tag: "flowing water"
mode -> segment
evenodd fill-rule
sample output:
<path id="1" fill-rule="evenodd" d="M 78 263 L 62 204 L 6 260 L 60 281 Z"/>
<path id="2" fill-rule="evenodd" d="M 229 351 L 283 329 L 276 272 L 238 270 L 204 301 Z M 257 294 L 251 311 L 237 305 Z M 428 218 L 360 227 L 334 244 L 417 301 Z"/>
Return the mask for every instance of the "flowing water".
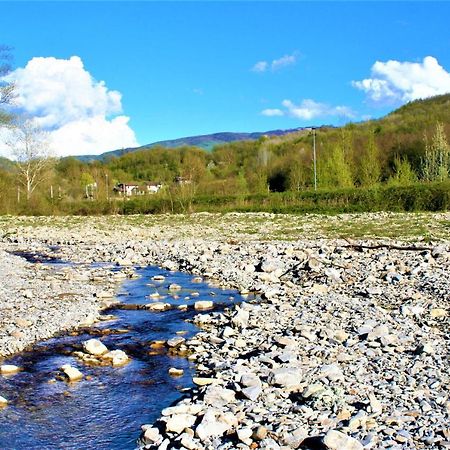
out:
<path id="1" fill-rule="evenodd" d="M 159 417 L 160 411 L 182 397 L 182 390 L 191 387 L 195 366 L 185 358 L 169 355 L 165 352 L 156 355 L 150 346 L 152 340 L 165 340 L 178 336 L 176 332 L 183 332 L 186 339 L 193 336 L 198 329 L 185 320 L 195 315 L 192 305 L 198 300 L 213 300 L 219 308 L 243 300 L 237 292 L 213 287 L 205 283 L 194 282 L 191 275 L 175 272 L 168 272 L 156 267 L 137 268 L 138 278 L 129 280 L 122 285 L 118 298 L 124 304 L 151 304 L 148 295 L 157 292 L 163 297 L 162 301 L 176 306 L 182 304 L 191 305 L 188 311 L 173 309 L 159 313 L 141 309 L 132 310 L 112 309 L 106 313 L 116 315 L 116 320 L 102 322 L 80 334 L 59 336 L 36 344 L 33 349 L 10 358 L 5 362 L 23 367 L 23 372 L 10 376 L 0 376 L 0 394 L 9 400 L 8 406 L 0 410 L 0 449 L 134 449 L 143 423 L 151 423 Z M 120 368 L 108 366 L 91 366 L 84 364 L 70 353 L 76 349 L 80 349 L 82 342 L 93 337 L 99 328 L 111 330 L 99 338 L 110 349 L 122 349 L 132 358 L 130 363 Z M 55 378 L 60 367 L 67 363 L 79 368 L 85 377 L 79 382 L 69 383 Z M 185 373 L 179 377 L 172 377 L 167 374 L 170 367 L 183 368 Z M 180 285 L 183 289 L 174 295 L 167 288 L 172 282 Z M 151 281 L 155 275 L 162 275 L 166 278 L 162 282 Z"/>

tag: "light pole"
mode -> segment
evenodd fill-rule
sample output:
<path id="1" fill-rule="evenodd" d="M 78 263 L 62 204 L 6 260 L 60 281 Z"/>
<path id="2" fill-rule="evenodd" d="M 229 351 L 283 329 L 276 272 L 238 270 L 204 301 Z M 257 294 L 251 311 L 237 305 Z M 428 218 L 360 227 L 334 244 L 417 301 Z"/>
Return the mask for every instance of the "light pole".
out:
<path id="1" fill-rule="evenodd" d="M 314 189 L 316 192 L 317 188 L 317 176 L 316 157 L 316 145 L 315 132 L 316 128 L 314 127 L 312 127 L 313 135 L 313 158 L 314 178 Z"/>

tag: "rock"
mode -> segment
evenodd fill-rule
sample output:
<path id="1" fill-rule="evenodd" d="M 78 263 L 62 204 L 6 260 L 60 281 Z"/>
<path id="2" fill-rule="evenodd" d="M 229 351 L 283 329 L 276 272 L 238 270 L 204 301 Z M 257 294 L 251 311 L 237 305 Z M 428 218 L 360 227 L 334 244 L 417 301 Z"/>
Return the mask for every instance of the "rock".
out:
<path id="1" fill-rule="evenodd" d="M 341 275 L 340 271 L 334 268 L 330 267 L 325 269 L 324 274 L 330 279 L 335 282 L 341 282 Z"/>
<path id="2" fill-rule="evenodd" d="M 169 303 L 159 302 L 154 302 L 156 303 L 151 303 L 145 306 L 151 311 L 160 312 L 162 312 L 171 309 L 171 305 Z"/>
<path id="3" fill-rule="evenodd" d="M 196 385 L 203 386 L 212 384 L 218 381 L 214 378 L 196 377 L 193 377 L 193 381 Z"/>
<path id="4" fill-rule="evenodd" d="M 320 376 L 328 378 L 331 381 L 335 381 L 343 378 L 343 374 L 341 369 L 339 365 L 334 363 L 330 364 L 321 366 L 320 371 Z"/>
<path id="5" fill-rule="evenodd" d="M 180 436 L 181 438 L 180 442 L 183 447 L 189 450 L 201 450 L 205 447 L 201 446 L 200 442 L 187 433 L 184 433 Z"/>
<path id="6" fill-rule="evenodd" d="M 179 285 L 175 283 L 173 283 L 168 286 L 169 291 L 178 291 L 182 289 L 183 288 Z"/>
<path id="7" fill-rule="evenodd" d="M 163 438 L 162 437 L 158 429 L 153 427 L 145 429 L 143 436 L 143 441 L 147 444 L 151 444 L 156 445 L 161 442 Z"/>
<path id="8" fill-rule="evenodd" d="M 443 246 L 439 245 L 441 246 L 436 246 L 432 249 L 431 254 L 432 257 L 436 259 L 437 258 L 441 257 L 447 253 L 445 246 Z"/>
<path id="9" fill-rule="evenodd" d="M 181 376 L 184 374 L 184 370 L 183 369 L 173 368 L 173 367 L 168 369 L 170 370 L 168 371 L 169 375 L 174 376 L 176 377 Z"/>
<path id="10" fill-rule="evenodd" d="M 33 323 L 32 321 L 20 318 L 19 317 L 16 321 L 17 326 L 24 328 L 30 327 Z"/>
<path id="11" fill-rule="evenodd" d="M 349 335 L 345 330 L 339 329 L 341 330 L 336 330 L 333 334 L 332 332 L 333 339 L 340 343 L 342 343 L 346 341 L 349 337 Z"/>
<path id="12" fill-rule="evenodd" d="M 294 389 L 299 388 L 302 377 L 302 372 L 300 368 L 294 367 L 289 367 L 285 368 L 274 369 L 269 376 L 269 381 L 271 384 L 279 386 L 290 389 Z"/>
<path id="13" fill-rule="evenodd" d="M 303 398 L 308 399 L 306 398 L 312 397 L 320 393 L 325 391 L 325 386 L 321 384 L 317 383 L 309 385 L 305 388 L 302 394 Z"/>
<path id="14" fill-rule="evenodd" d="M 233 317 L 232 316 L 231 322 L 235 328 L 239 328 L 242 329 L 247 327 L 248 326 L 249 316 L 249 311 L 244 310 L 239 308 Z"/>
<path id="15" fill-rule="evenodd" d="M 124 351 L 120 350 L 115 350 L 105 353 L 107 354 L 102 355 L 102 358 L 106 360 L 111 360 L 113 366 L 115 367 L 119 367 L 127 364 L 130 360 L 128 356 Z"/>
<path id="16" fill-rule="evenodd" d="M 68 381 L 72 382 L 81 380 L 83 378 L 83 374 L 76 368 L 68 364 L 61 366 L 61 369 L 65 376 L 67 377 Z"/>
<path id="17" fill-rule="evenodd" d="M 211 385 L 206 390 L 204 397 L 204 401 L 207 405 L 218 406 L 216 407 L 223 406 L 235 402 L 235 392 L 232 390 L 223 388 L 219 386 Z"/>
<path id="18" fill-rule="evenodd" d="M 335 430 L 328 431 L 323 440 L 323 441 L 328 450 L 363 450 L 363 447 L 361 443 L 355 439 L 339 431 Z"/>
<path id="19" fill-rule="evenodd" d="M 430 310 L 430 316 L 433 318 L 437 318 L 446 317 L 447 315 L 447 310 L 442 308 L 434 308 Z"/>
<path id="20" fill-rule="evenodd" d="M 159 282 L 163 282 L 165 279 L 166 278 L 162 275 L 156 275 L 152 277 L 152 280 Z"/>
<path id="21" fill-rule="evenodd" d="M 383 408 L 381 402 L 377 399 L 373 393 L 371 394 L 369 394 L 369 398 L 371 411 L 373 415 L 380 415 L 383 410 Z"/>
<path id="22" fill-rule="evenodd" d="M 166 432 L 174 432 L 179 434 L 187 428 L 191 427 L 195 423 L 196 419 L 196 415 L 186 414 L 175 414 L 170 416 L 166 423 Z"/>
<path id="23" fill-rule="evenodd" d="M 307 430 L 302 427 L 298 427 L 300 428 L 283 433 L 282 438 L 283 443 L 292 449 L 296 449 L 299 448 L 302 443 L 308 435 Z"/>
<path id="24" fill-rule="evenodd" d="M 249 427 L 245 427 L 247 428 L 241 428 L 237 430 L 237 436 L 239 440 L 248 445 L 250 445 L 252 442 L 251 435 L 252 437 L 253 432 L 251 428 Z"/>
<path id="25" fill-rule="evenodd" d="M 258 426 L 253 432 L 252 437 L 255 441 L 260 441 L 266 438 L 268 433 L 268 431 L 266 427 L 262 426 Z"/>
<path id="26" fill-rule="evenodd" d="M 227 432 L 237 427 L 238 421 L 234 415 L 230 412 L 223 413 L 216 409 L 211 408 L 207 410 L 201 422 L 196 429 L 196 434 L 201 441 L 205 441 L 212 437 L 216 437 L 223 436 Z"/>
<path id="27" fill-rule="evenodd" d="M 96 356 L 100 356 L 108 352 L 108 348 L 100 341 L 97 339 L 91 339 L 82 343 L 84 351 L 92 355 Z"/>
<path id="28" fill-rule="evenodd" d="M 13 374 L 17 373 L 21 371 L 21 368 L 15 365 L 9 364 L 5 364 L 0 366 L 0 372 L 2 375 L 6 375 Z"/>
<path id="29" fill-rule="evenodd" d="M 185 338 L 179 336 L 170 339 L 167 341 L 167 345 L 172 348 L 180 345 L 185 342 Z"/>
<path id="30" fill-rule="evenodd" d="M 205 300 L 201 301 L 199 301 L 195 302 L 194 307 L 195 310 L 208 310 L 213 308 L 214 306 L 214 305 L 213 301 Z"/>

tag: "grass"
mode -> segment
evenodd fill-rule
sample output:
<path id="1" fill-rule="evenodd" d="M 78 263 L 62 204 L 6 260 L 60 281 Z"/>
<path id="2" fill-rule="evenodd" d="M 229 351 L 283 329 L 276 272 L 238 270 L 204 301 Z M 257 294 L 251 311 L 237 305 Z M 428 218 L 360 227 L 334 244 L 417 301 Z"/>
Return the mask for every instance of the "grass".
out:
<path id="1" fill-rule="evenodd" d="M 450 213 L 394 213 L 366 213 L 329 215 L 313 214 L 302 215 L 255 213 L 201 213 L 181 215 L 177 214 L 115 216 L 65 217 L 22 217 L 3 216 L 0 220 L 0 235 L 12 234 L 22 236 L 33 235 L 37 230 L 53 236 L 61 234 L 61 238 L 73 231 L 82 233 L 95 243 L 96 236 L 101 235 L 108 239 L 122 241 L 126 239 L 142 242 L 148 240 L 175 240 L 184 238 L 209 240 L 248 241 L 284 241 L 307 240 L 325 238 L 376 239 L 400 240 L 407 242 L 415 241 L 428 242 L 450 241 Z"/>

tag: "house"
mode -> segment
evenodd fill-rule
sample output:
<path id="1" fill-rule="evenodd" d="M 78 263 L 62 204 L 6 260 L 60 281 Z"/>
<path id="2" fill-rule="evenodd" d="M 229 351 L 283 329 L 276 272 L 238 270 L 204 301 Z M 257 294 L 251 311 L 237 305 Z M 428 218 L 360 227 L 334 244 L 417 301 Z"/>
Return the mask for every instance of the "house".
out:
<path id="1" fill-rule="evenodd" d="M 192 180 L 191 179 L 180 176 L 176 176 L 174 180 L 176 184 L 183 185 L 187 184 L 191 184 L 192 182 Z"/>
<path id="2" fill-rule="evenodd" d="M 146 182 L 144 185 L 145 192 L 151 194 L 157 193 L 162 187 L 162 185 L 159 181 L 159 183 L 153 182 Z"/>
<path id="3" fill-rule="evenodd" d="M 123 195 L 130 196 L 138 193 L 139 185 L 134 183 L 120 183 L 115 186 L 113 190 L 121 195 Z"/>

